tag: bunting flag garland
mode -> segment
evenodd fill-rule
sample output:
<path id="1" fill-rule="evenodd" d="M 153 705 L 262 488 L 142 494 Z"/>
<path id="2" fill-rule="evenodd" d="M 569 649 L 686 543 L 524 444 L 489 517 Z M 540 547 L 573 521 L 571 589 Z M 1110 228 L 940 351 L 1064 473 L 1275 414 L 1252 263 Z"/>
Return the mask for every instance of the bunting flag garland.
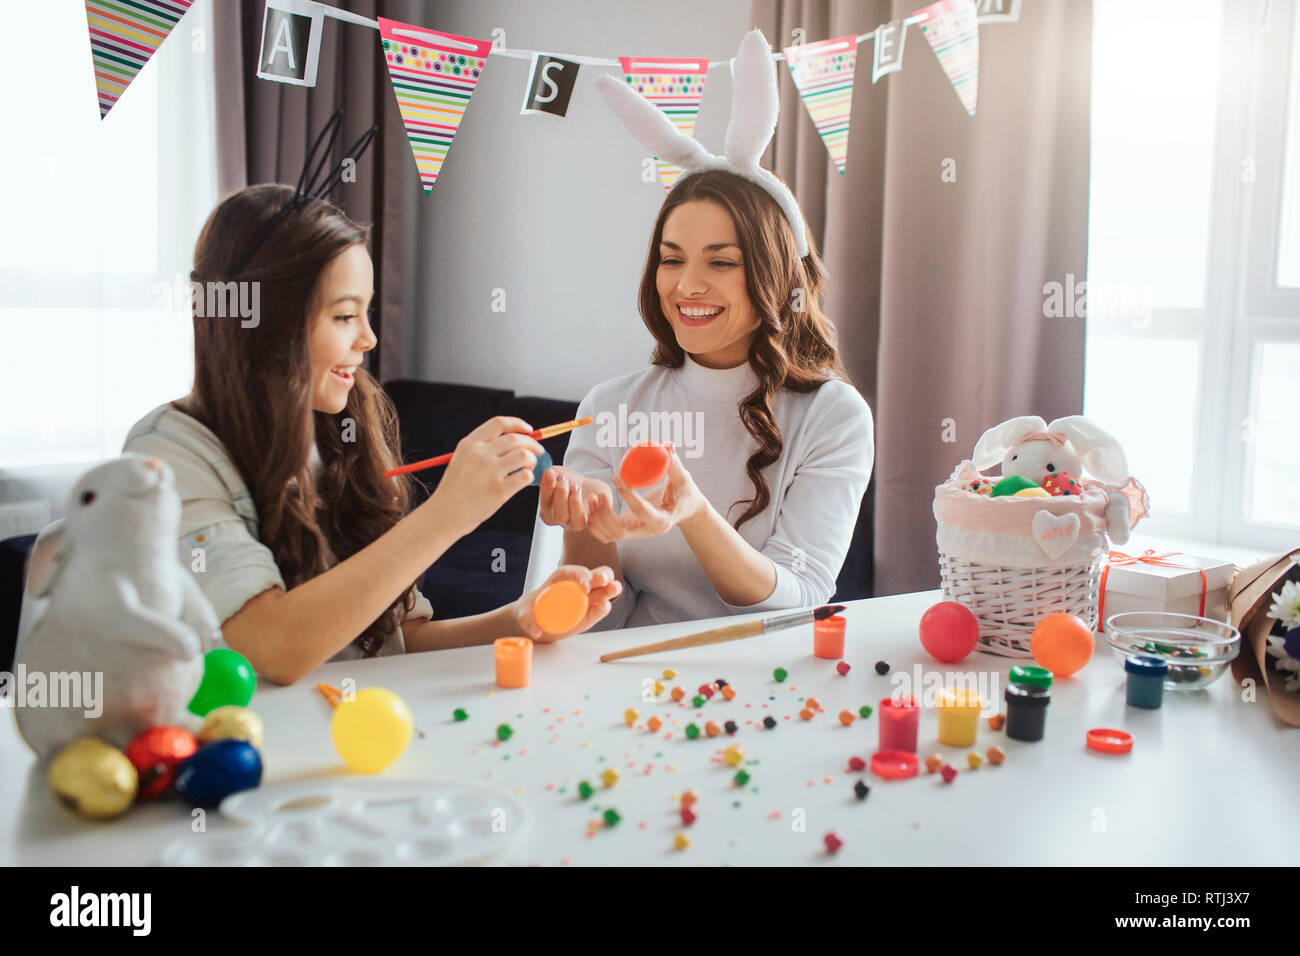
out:
<path id="1" fill-rule="evenodd" d="M 654 59 L 644 58 L 620 57 L 619 61 L 624 73 L 625 81 L 666 114 L 678 131 L 687 136 L 693 136 L 708 71 L 708 59 L 658 58 Z M 671 189 L 683 172 L 679 167 L 662 161 L 656 157 L 656 166 L 665 189 Z"/>
<path id="2" fill-rule="evenodd" d="M 906 26 L 904 21 L 900 19 L 878 26 L 874 32 L 873 41 L 872 84 L 877 83 L 880 78 L 890 73 L 900 71 L 902 67 L 902 60 L 906 35 Z"/>
<path id="3" fill-rule="evenodd" d="M 843 176 L 846 164 L 857 42 L 855 34 L 818 42 L 788 47 L 783 51 L 794 83 L 839 173 Z"/>
<path id="4" fill-rule="evenodd" d="M 398 106 L 426 195 L 433 187 L 487 60 L 492 44 L 491 40 L 480 40 L 418 27 L 384 18 L 378 18 L 382 47 Z"/>
<path id="5" fill-rule="evenodd" d="M 975 0 L 941 0 L 919 11 L 928 14 L 928 18 L 920 23 L 920 28 L 969 116 L 975 117 L 978 85 L 979 42 Z"/>
<path id="6" fill-rule="evenodd" d="M 85 6 L 101 120 L 105 118 L 130 83 L 148 61 L 191 5 L 192 0 L 85 0 Z"/>

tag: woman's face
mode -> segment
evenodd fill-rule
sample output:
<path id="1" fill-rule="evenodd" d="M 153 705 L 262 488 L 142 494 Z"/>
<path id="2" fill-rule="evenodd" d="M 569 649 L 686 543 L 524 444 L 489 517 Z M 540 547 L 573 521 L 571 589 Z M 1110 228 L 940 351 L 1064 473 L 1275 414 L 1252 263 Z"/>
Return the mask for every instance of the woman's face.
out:
<path id="1" fill-rule="evenodd" d="M 679 346 L 700 364 L 715 368 L 731 368 L 747 361 L 749 346 L 760 323 L 748 295 L 742 256 L 733 220 L 726 209 L 714 201 L 696 200 L 683 203 L 668 213 L 661 237 L 657 284 L 662 309 L 671 324 Z"/>
<path id="2" fill-rule="evenodd" d="M 320 276 L 313 297 L 312 313 L 309 317 L 309 350 L 311 370 L 313 410 L 336 414 L 345 408 L 349 391 L 355 384 L 354 374 L 365 354 L 378 343 L 368 320 L 368 309 L 373 293 L 373 264 L 364 245 L 357 244 L 349 247 L 330 261 Z"/>

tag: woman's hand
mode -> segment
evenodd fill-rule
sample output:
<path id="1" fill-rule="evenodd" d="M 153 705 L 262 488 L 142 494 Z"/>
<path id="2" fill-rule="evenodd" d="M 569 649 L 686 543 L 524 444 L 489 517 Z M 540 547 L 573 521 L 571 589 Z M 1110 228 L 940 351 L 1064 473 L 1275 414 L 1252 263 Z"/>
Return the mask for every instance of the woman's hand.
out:
<path id="1" fill-rule="evenodd" d="M 626 506 L 620 515 L 613 514 L 612 504 L 593 495 L 588 497 L 588 523 L 590 532 L 600 541 L 608 543 L 629 538 L 645 538 L 661 534 L 699 514 L 702 510 L 711 507 L 673 450 L 671 455 L 669 471 L 658 505 L 653 505 L 615 475 L 614 484 Z"/>
<path id="2" fill-rule="evenodd" d="M 544 524 L 563 527 L 567 531 L 581 532 L 587 529 L 589 522 L 589 498 L 595 498 L 612 506 L 613 494 L 608 485 L 598 479 L 586 477 L 570 469 L 558 466 L 543 472 L 539 492 L 539 514 Z"/>
<path id="3" fill-rule="evenodd" d="M 608 566 L 602 566 L 592 569 L 574 565 L 564 565 L 550 575 L 542 587 L 521 596 L 514 604 L 514 613 L 520 632 L 530 637 L 537 643 L 549 643 L 583 632 L 608 615 L 611 609 L 611 602 L 621 593 L 622 585 Z M 560 580 L 572 580 L 579 584 L 588 595 L 588 605 L 587 612 L 577 627 L 560 634 L 549 634 L 542 631 L 533 616 L 533 610 L 538 594 L 546 587 Z"/>
<path id="4" fill-rule="evenodd" d="M 527 434 L 533 430 L 528 423 L 515 417 L 497 416 L 484 423 L 459 442 L 438 486 L 425 504 L 441 508 L 445 516 L 458 523 L 461 536 L 472 531 L 511 497 L 532 482 L 532 472 L 543 447 Z"/>

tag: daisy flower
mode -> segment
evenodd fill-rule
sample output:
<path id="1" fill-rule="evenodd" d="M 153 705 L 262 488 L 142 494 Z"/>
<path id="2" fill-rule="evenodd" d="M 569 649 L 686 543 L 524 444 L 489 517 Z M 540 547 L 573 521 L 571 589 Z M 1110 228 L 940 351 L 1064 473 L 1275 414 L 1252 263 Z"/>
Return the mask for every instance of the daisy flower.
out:
<path id="1" fill-rule="evenodd" d="M 1293 581 L 1286 581 L 1280 592 L 1272 595 L 1274 602 L 1267 611 L 1268 616 L 1281 621 L 1288 630 L 1300 626 L 1300 585 Z"/>

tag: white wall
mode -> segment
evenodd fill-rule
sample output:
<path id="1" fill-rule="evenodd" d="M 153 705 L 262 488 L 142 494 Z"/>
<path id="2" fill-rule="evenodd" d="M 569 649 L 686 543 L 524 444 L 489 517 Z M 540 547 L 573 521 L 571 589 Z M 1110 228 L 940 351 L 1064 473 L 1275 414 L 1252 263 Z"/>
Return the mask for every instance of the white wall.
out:
<path id="1" fill-rule="evenodd" d="M 490 58 L 432 194 L 411 197 L 418 206 L 417 239 L 408 251 L 409 373 L 422 379 L 511 388 L 518 393 L 578 400 L 595 383 L 644 366 L 653 343 L 636 310 L 637 289 L 655 217 L 666 194 L 661 184 L 641 181 L 640 164 L 646 154 L 608 110 L 591 82 L 598 72 L 616 72 L 618 68 L 582 67 L 566 118 L 519 114 L 531 67 L 527 60 Z M 750 23 L 750 0 L 619 0 L 549 0 L 544 4 L 486 0 L 428 3 L 422 26 L 485 39 L 500 26 L 508 47 L 613 58 L 621 55 L 730 58 Z M 711 150 L 720 151 L 730 104 L 731 78 L 725 67 L 712 69 L 706 85 L 695 136 Z M 492 312 L 492 293 L 505 290 L 506 312 Z"/>

